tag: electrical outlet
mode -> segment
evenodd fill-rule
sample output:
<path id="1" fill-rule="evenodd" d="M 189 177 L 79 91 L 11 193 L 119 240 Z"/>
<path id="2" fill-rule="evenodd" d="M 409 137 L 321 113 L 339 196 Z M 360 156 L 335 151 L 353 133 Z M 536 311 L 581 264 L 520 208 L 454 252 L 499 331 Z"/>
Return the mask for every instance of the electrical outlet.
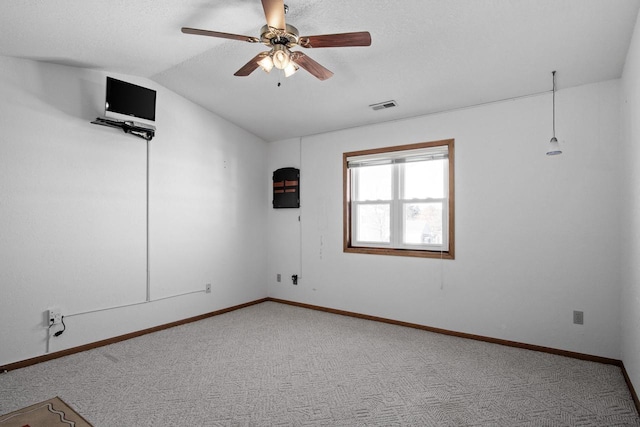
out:
<path id="1" fill-rule="evenodd" d="M 211 293 L 211 284 L 206 284 L 205 287 L 205 292 L 207 293 Z"/>
<path id="2" fill-rule="evenodd" d="M 62 316 L 61 311 L 59 308 L 52 308 L 48 310 L 48 313 L 49 325 L 52 325 L 61 324 L 62 320 Z"/>
<path id="3" fill-rule="evenodd" d="M 277 282 L 281 282 L 281 275 L 279 272 L 277 275 L 276 281 L 277 279 Z"/>
<path id="4" fill-rule="evenodd" d="M 580 325 L 584 324 L 584 320 L 583 311 L 573 311 L 573 323 L 576 324 Z"/>

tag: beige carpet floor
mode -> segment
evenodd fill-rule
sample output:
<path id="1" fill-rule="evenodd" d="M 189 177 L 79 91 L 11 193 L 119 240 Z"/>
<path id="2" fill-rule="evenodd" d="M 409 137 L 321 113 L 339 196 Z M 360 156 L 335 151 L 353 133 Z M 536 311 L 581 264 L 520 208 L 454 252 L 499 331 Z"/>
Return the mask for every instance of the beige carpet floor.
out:
<path id="1" fill-rule="evenodd" d="M 436 334 L 429 332 L 309 310 L 270 301 L 219 316 L 0 375 L 0 413 L 10 412 L 58 394 L 95 426 L 410 426 L 640 426 L 640 420 L 619 367 Z"/>

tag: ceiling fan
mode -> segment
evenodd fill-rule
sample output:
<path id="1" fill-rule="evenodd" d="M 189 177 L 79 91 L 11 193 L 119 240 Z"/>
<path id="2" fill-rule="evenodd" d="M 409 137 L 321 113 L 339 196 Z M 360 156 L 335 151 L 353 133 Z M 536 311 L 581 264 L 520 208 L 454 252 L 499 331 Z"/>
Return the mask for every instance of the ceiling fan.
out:
<path id="1" fill-rule="evenodd" d="M 236 72 L 234 76 L 247 76 L 259 67 L 268 73 L 274 68 L 283 70 L 287 78 L 301 67 L 320 80 L 326 80 L 334 74 L 302 52 L 289 50 L 298 45 L 304 48 L 315 48 L 365 46 L 371 46 L 371 36 L 369 32 L 356 32 L 299 37 L 299 31 L 293 26 L 285 23 L 285 14 L 288 9 L 283 0 L 261 0 L 267 23 L 261 29 L 259 38 L 255 37 L 185 27 L 181 28 L 183 33 L 244 41 L 251 43 L 262 43 L 271 49 L 261 52 L 253 58 Z"/>

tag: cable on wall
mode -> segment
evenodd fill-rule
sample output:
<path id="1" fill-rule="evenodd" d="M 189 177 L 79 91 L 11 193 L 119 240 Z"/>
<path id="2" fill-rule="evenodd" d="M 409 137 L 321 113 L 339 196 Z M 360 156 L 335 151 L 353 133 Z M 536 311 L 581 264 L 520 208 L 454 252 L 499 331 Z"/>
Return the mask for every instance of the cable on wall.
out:
<path id="1" fill-rule="evenodd" d="M 440 256 L 440 290 L 443 290 L 444 286 L 444 267 L 443 252 L 444 252 L 441 247 Z"/>
<path id="2" fill-rule="evenodd" d="M 151 299 L 150 267 L 150 222 L 149 220 L 150 216 L 149 212 L 150 208 L 150 197 L 149 193 L 150 189 L 150 141 L 149 138 L 146 142 L 147 145 L 146 150 L 146 301 L 150 303 Z"/>
<path id="3" fill-rule="evenodd" d="M 206 292 L 206 290 L 191 291 L 158 298 L 154 300 L 151 297 L 151 289 L 150 250 L 150 138 L 145 138 L 147 146 L 146 149 L 146 297 L 145 301 L 106 307 L 68 314 L 64 316 L 66 318 L 123 308 L 140 305 L 197 293 Z M 47 338 L 47 354 L 49 351 L 49 340 Z"/>
<path id="4" fill-rule="evenodd" d="M 302 208 L 303 204 L 300 203 L 298 220 L 299 224 L 299 279 L 302 278 L 303 271 L 302 260 L 303 241 L 302 222 Z M 299 161 L 300 179 L 303 171 L 302 164 L 302 137 L 299 137 Z"/>
<path id="5" fill-rule="evenodd" d="M 116 309 L 123 308 L 151 303 L 187 295 L 206 292 L 205 290 L 198 290 L 194 291 L 190 291 L 178 294 L 162 297 L 152 300 L 148 301 L 144 301 L 121 305 L 107 307 L 96 309 L 89 310 L 66 315 L 65 318 L 89 314 Z"/>

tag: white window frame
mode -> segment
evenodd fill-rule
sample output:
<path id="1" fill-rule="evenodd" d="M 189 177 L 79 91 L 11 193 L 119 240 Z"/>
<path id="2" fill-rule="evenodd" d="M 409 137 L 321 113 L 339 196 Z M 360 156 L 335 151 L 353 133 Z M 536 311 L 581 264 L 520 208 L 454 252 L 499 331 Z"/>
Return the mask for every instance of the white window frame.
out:
<path id="1" fill-rule="evenodd" d="M 446 140 L 346 153 L 343 154 L 344 188 L 344 252 L 370 253 L 390 255 L 428 257 L 454 259 L 454 143 L 452 139 Z M 443 226 L 441 243 L 430 243 L 410 244 L 404 243 L 404 210 L 406 205 L 417 203 L 440 203 L 442 207 L 442 222 Z M 443 198 L 403 199 L 405 181 L 404 176 L 406 163 L 412 161 L 422 161 L 447 158 L 444 170 Z M 388 205 L 390 212 L 390 235 L 389 242 L 358 241 L 356 230 L 357 212 L 358 208 L 367 205 Z M 392 164 L 392 191 L 390 200 L 359 200 L 356 184 L 361 168 L 379 164 Z"/>

